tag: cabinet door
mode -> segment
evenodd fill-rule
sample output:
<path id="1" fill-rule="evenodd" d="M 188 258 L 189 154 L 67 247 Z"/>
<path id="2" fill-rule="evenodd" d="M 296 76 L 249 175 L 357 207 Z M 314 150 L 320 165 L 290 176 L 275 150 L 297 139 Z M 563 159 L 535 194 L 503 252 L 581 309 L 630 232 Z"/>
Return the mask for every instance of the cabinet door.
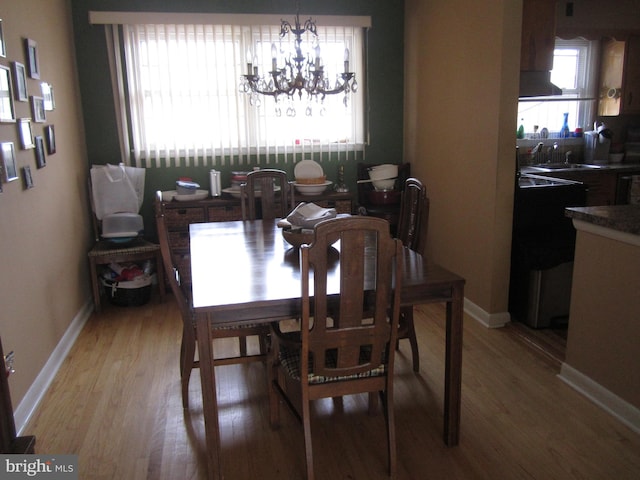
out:
<path id="1" fill-rule="evenodd" d="M 553 69 L 553 56 L 555 41 L 556 11 L 555 13 L 556 0 L 524 0 L 523 5 L 521 51 L 521 71 L 549 71 Z"/>
<path id="2" fill-rule="evenodd" d="M 625 49 L 625 42 L 608 39 L 603 41 L 602 45 L 600 79 L 600 87 L 598 109 L 598 116 L 614 116 L 619 115 L 621 107 L 620 93 L 622 89 Z"/>
<path id="3" fill-rule="evenodd" d="M 635 114 L 640 113 L 640 36 L 631 36 L 628 40 L 625 55 L 625 66 L 622 89 L 622 97 L 623 99 L 621 113 L 630 114 Z"/>

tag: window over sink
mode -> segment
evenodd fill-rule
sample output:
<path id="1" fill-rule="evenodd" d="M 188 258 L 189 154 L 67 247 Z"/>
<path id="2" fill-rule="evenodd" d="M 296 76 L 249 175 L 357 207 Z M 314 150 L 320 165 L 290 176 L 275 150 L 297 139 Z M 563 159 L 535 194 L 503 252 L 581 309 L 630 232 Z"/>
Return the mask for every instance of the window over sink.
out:
<path id="1" fill-rule="evenodd" d="M 581 38 L 566 40 L 556 38 L 554 53 L 553 69 L 551 73 L 551 82 L 562 89 L 562 95 L 558 96 L 523 98 L 518 102 L 518 113 L 516 128 L 523 124 L 526 139 L 538 139 L 545 136 L 540 132 L 545 128 L 549 131 L 549 138 L 558 138 L 563 125 L 564 114 L 568 112 L 568 124 L 570 132 L 574 132 L 576 128 L 581 128 L 585 131 L 591 130 L 597 109 L 597 86 L 599 43 Z"/>

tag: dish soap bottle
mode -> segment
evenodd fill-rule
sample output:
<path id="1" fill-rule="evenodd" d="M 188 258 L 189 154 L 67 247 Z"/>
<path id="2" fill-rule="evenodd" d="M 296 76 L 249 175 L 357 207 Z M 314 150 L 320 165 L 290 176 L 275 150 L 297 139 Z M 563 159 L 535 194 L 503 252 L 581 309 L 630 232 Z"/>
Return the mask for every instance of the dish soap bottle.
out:
<path id="1" fill-rule="evenodd" d="M 567 112 L 568 113 L 563 113 L 564 117 L 563 124 L 560 133 L 561 138 L 566 138 L 570 136 L 570 131 L 568 125 L 568 117 L 569 113 Z"/>
<path id="2" fill-rule="evenodd" d="M 517 130 L 517 133 L 516 138 L 519 139 L 524 139 L 525 135 L 524 131 L 524 127 L 523 123 L 524 119 L 521 119 L 521 122 Z"/>

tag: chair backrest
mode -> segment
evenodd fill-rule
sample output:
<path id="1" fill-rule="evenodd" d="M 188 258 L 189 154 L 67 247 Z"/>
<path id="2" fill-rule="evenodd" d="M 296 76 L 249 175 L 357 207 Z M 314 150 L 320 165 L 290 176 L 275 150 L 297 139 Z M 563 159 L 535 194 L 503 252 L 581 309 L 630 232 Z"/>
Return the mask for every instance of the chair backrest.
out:
<path id="1" fill-rule="evenodd" d="M 398 325 L 402 271 L 402 245 L 400 241 L 391 237 L 388 224 L 385 220 L 371 217 L 354 216 L 333 219 L 321 222 L 315 227 L 315 239 L 311 245 L 303 245 L 300 250 L 302 288 L 301 353 L 301 371 L 321 376 L 341 376 L 358 375 L 375 369 L 388 361 L 388 371 L 392 371 Z M 337 251 L 330 246 L 339 239 L 339 279 L 329 275 L 327 265 L 332 262 Z M 309 352 L 313 360 L 309 370 Z M 339 296 L 333 293 L 339 285 Z M 314 326 L 309 329 L 312 318 Z"/>
<path id="2" fill-rule="evenodd" d="M 426 194 L 426 187 L 418 179 L 411 177 L 406 180 L 401 200 L 400 210 L 397 233 L 397 237 L 402 241 L 403 245 L 423 255 L 424 255 L 427 234 L 429 213 L 429 200 Z"/>
<path id="3" fill-rule="evenodd" d="M 156 202 L 156 225 L 165 274 L 165 276 L 168 280 L 169 284 L 178 304 L 183 321 L 191 321 L 192 315 L 190 288 L 190 280 L 183 277 L 176 265 L 170 248 L 168 231 L 163 210 L 160 202 Z M 165 288 L 162 284 L 159 288 Z"/>
<path id="4" fill-rule="evenodd" d="M 275 169 L 264 169 L 253 171 L 247 174 L 247 180 L 241 187 L 241 196 L 243 220 L 254 220 L 258 218 L 267 219 L 284 218 L 290 213 L 294 206 L 293 187 L 288 180 L 286 172 Z M 258 199 L 261 209 L 260 215 L 257 211 L 256 204 Z"/>

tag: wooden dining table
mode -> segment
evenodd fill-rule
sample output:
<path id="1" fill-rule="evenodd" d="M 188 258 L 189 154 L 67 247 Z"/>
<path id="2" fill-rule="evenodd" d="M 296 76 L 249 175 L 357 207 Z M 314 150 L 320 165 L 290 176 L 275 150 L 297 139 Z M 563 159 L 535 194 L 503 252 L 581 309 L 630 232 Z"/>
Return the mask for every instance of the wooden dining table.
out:
<path id="1" fill-rule="evenodd" d="M 215 373 L 212 363 L 214 352 L 212 329 L 223 325 L 262 322 L 266 323 L 278 319 L 299 317 L 301 305 L 301 286 L 298 250 L 287 244 L 275 220 L 199 223 L 190 225 L 190 239 L 193 307 L 195 312 L 206 440 L 208 477 L 214 479 L 222 479 Z M 428 261 L 416 252 L 405 248 L 403 253 L 404 271 L 401 296 L 403 306 L 440 302 L 446 303 L 446 340 L 444 394 L 444 423 L 443 436 L 446 446 L 456 446 L 459 440 L 461 391 L 464 278 Z M 336 276 L 339 272 L 339 261 L 331 265 Z M 337 258 L 339 254 L 339 243 L 333 246 Z"/>

